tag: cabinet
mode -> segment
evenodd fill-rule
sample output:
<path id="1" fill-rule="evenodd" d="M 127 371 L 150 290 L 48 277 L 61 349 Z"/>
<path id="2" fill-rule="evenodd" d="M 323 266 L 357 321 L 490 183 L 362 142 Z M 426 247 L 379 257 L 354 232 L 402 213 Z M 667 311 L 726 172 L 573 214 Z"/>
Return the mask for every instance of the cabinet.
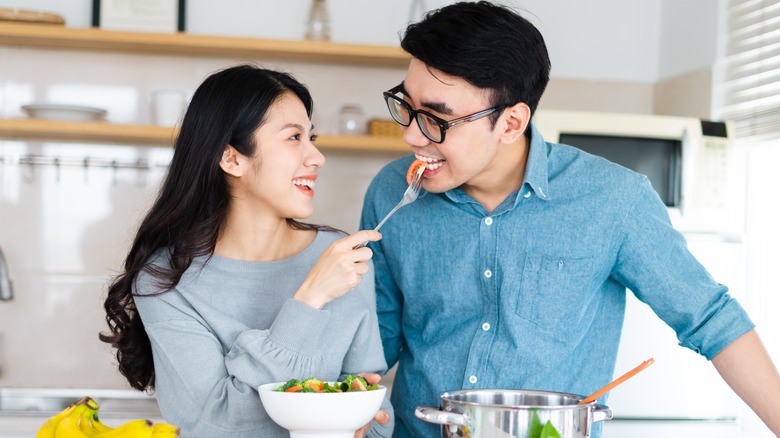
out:
<path id="1" fill-rule="evenodd" d="M 403 67 L 409 62 L 409 56 L 400 47 L 351 44 L 314 41 L 292 41 L 199 35 L 109 31 L 91 28 L 71 28 L 45 25 L 0 23 L 0 45 L 52 49 L 199 57 L 215 56 L 291 60 L 314 63 L 380 67 Z M 174 129 L 158 126 L 113 124 L 102 122 L 76 122 L 23 119 L 0 119 L 0 137 L 29 140 L 58 140 L 143 145 L 170 145 L 175 134 Z M 321 148 L 371 151 L 409 151 L 400 138 L 361 136 L 324 136 L 319 137 L 318 144 Z"/>

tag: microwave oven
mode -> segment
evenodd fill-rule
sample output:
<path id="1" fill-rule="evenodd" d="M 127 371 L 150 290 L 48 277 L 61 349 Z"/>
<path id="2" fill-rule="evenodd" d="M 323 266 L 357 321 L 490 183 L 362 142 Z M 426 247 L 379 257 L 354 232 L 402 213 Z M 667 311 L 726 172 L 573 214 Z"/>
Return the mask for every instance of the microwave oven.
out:
<path id="1" fill-rule="evenodd" d="M 535 125 L 547 142 L 567 144 L 604 158 L 647 176 L 656 192 L 667 207 L 673 225 L 680 231 L 687 233 L 713 233 L 739 239 L 744 227 L 744 168 L 746 161 L 734 148 L 731 123 L 701 120 L 693 117 L 684 117 L 572 111 L 538 110 L 534 118 Z"/>

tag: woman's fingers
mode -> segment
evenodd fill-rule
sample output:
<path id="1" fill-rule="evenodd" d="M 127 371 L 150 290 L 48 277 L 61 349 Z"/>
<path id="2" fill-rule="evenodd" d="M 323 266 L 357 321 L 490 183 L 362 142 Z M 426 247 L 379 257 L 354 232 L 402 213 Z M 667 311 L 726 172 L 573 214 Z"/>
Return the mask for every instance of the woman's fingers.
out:
<path id="1" fill-rule="evenodd" d="M 376 241 L 380 240 L 382 236 L 380 232 L 372 230 L 362 230 L 341 239 L 345 246 L 351 249 L 355 248 L 356 246 L 366 242 Z M 355 250 L 362 249 L 359 248 Z"/>
<path id="2" fill-rule="evenodd" d="M 368 264 L 364 262 L 359 262 L 355 263 L 355 272 L 362 276 L 368 272 L 369 268 Z"/>
<path id="3" fill-rule="evenodd" d="M 383 425 L 384 425 L 388 424 L 390 419 L 389 414 L 388 414 L 384 411 L 381 410 L 375 415 L 374 420 L 375 421 Z"/>
<path id="4" fill-rule="evenodd" d="M 359 285 L 363 277 L 369 270 L 368 260 L 373 256 L 371 249 L 366 247 L 354 248 L 357 244 L 369 241 L 376 241 L 381 239 L 381 233 L 371 230 L 363 230 L 335 241 L 320 257 L 301 286 L 292 297 L 315 308 L 320 308 L 329 302 L 343 295 Z"/>
<path id="5" fill-rule="evenodd" d="M 383 410 L 378 411 L 373 420 L 380 424 L 385 425 L 389 423 L 390 418 L 388 414 Z M 369 424 L 360 429 L 355 432 L 355 438 L 363 438 L 367 434 L 370 429 L 370 422 Z"/>
<path id="6" fill-rule="evenodd" d="M 362 377 L 366 380 L 369 385 L 374 385 L 379 383 L 381 379 L 382 376 L 376 373 L 361 373 L 363 372 L 356 374 L 361 377 Z"/>

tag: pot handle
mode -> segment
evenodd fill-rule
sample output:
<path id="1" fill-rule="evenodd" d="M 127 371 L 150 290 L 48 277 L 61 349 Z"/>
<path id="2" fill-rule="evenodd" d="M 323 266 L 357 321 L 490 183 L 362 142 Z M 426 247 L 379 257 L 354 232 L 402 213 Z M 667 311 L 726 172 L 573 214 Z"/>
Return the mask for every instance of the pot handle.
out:
<path id="1" fill-rule="evenodd" d="M 613 415 L 612 411 L 608 406 L 600 404 L 595 404 L 592 417 L 592 421 L 595 422 L 603 421 L 612 419 Z"/>
<path id="2" fill-rule="evenodd" d="M 468 420 L 467 414 L 462 414 L 451 412 L 442 411 L 432 407 L 419 406 L 415 410 L 415 416 L 419 419 L 431 423 L 443 425 L 467 426 Z"/>

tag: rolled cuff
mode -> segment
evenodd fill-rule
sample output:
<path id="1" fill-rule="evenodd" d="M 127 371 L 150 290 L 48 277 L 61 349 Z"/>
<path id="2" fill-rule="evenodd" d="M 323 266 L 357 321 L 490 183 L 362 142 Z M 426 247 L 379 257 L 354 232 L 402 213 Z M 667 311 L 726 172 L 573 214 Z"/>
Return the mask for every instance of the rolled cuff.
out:
<path id="1" fill-rule="evenodd" d="M 706 322 L 697 329 L 688 339 L 681 341 L 680 345 L 704 356 L 709 360 L 735 340 L 754 328 L 754 324 L 740 304 L 735 299 L 731 299 L 722 307 Z"/>

